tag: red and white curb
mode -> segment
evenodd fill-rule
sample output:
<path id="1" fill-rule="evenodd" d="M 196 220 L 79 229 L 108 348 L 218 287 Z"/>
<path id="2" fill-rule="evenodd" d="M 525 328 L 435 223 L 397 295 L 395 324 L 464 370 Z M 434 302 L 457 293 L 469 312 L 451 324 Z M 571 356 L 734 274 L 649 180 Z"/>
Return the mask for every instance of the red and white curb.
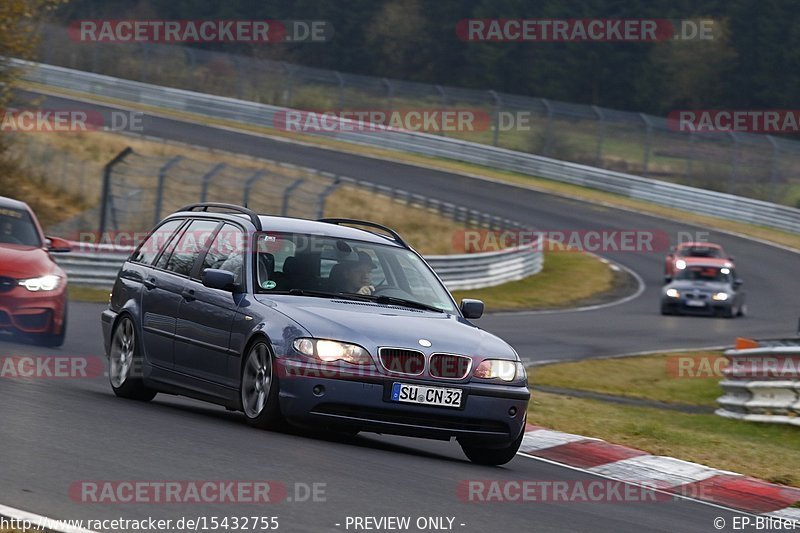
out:
<path id="1" fill-rule="evenodd" d="M 528 424 L 519 452 L 523 454 L 570 466 L 616 480 L 653 487 L 663 491 L 683 495 L 691 495 L 691 498 L 756 514 L 800 522 L 800 494 L 800 489 L 771 483 L 743 475 L 669 457 L 652 455 L 640 450 L 614 444 L 598 439 L 556 431 Z"/>

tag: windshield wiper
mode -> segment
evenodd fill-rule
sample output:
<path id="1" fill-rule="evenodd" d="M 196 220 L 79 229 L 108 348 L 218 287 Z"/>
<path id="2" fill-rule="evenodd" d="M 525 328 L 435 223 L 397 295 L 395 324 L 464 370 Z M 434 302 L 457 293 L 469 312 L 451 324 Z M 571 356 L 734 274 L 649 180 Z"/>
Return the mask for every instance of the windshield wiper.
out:
<path id="1" fill-rule="evenodd" d="M 276 292 L 272 292 L 272 294 L 286 294 L 300 296 L 305 296 L 327 298 L 347 299 L 356 300 L 368 300 L 368 298 L 362 295 L 356 294 L 307 289 L 294 288 L 287 291 Z"/>
<path id="2" fill-rule="evenodd" d="M 389 304 L 414 308 L 432 311 L 441 313 L 445 312 L 442 309 L 422 302 L 384 295 L 379 295 L 377 296 L 373 295 L 371 296 L 367 296 L 367 298 L 381 304 Z"/>

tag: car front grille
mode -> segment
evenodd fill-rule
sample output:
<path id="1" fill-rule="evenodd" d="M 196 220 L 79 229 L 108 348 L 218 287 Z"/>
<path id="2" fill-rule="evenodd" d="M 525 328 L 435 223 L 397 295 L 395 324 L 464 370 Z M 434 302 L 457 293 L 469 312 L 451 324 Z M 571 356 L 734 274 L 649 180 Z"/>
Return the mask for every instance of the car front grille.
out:
<path id="1" fill-rule="evenodd" d="M 695 299 L 704 300 L 708 299 L 709 294 L 703 293 L 688 293 L 685 295 L 687 299 Z"/>
<path id="2" fill-rule="evenodd" d="M 467 376 L 471 367 L 472 361 L 471 357 L 449 354 L 434 354 L 430 356 L 429 372 L 432 377 L 447 379 L 462 379 Z"/>
<path id="3" fill-rule="evenodd" d="M 379 359 L 384 369 L 391 373 L 409 375 L 415 376 L 423 373 L 425 366 L 425 357 L 423 353 L 418 351 L 405 349 L 393 348 L 379 348 Z"/>
<path id="4" fill-rule="evenodd" d="M 0 276 L 0 293 L 9 292 L 18 286 L 18 282 L 14 279 L 9 277 Z"/>

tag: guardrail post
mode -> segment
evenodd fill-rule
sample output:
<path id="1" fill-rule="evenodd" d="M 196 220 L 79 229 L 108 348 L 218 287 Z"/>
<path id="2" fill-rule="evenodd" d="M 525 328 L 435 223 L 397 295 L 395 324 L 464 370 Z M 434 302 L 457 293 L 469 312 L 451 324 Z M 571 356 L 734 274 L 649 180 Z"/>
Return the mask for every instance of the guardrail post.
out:
<path id="1" fill-rule="evenodd" d="M 650 119 L 643 113 L 639 113 L 640 118 L 642 119 L 646 127 L 645 142 L 643 160 L 643 169 L 642 174 L 647 177 L 649 177 L 649 161 L 651 148 L 652 136 L 652 123 Z"/>
<path id="2" fill-rule="evenodd" d="M 167 174 L 172 167 L 183 159 L 183 156 L 178 155 L 174 157 L 159 169 L 158 178 L 158 182 L 156 196 L 154 216 L 154 225 L 158 223 L 161 219 L 161 213 L 163 202 L 163 192 L 165 179 Z"/>
<path id="3" fill-rule="evenodd" d="M 119 163 L 133 151 L 132 147 L 127 147 L 104 166 L 101 199 L 100 218 L 98 231 L 100 239 L 104 235 L 107 229 L 107 218 L 108 204 L 110 200 L 111 188 L 111 175 L 114 167 Z"/>
<path id="4" fill-rule="evenodd" d="M 324 210 L 327 199 L 341 183 L 337 176 L 333 181 L 333 182 L 324 189 L 320 196 L 317 218 L 324 218 Z"/>
<path id="5" fill-rule="evenodd" d="M 391 111 L 394 94 L 394 88 L 390 81 L 386 78 L 381 78 L 381 82 L 386 86 L 387 92 L 386 99 L 387 97 L 387 102 L 386 109 Z"/>
<path id="6" fill-rule="evenodd" d="M 500 122 L 500 110 L 502 105 L 502 101 L 500 97 L 497 92 L 493 90 L 488 91 L 494 102 L 493 132 L 493 138 L 492 145 L 496 147 L 498 144 Z"/>
<path id="7" fill-rule="evenodd" d="M 775 139 L 770 135 L 765 136 L 772 146 L 773 149 L 771 161 L 770 178 L 770 190 L 768 196 L 770 202 L 775 202 L 777 190 L 777 180 L 778 170 L 777 168 L 779 156 L 779 147 Z"/>
<path id="8" fill-rule="evenodd" d="M 344 107 L 344 92 L 345 82 L 343 76 L 338 71 L 334 71 L 334 75 L 336 76 L 338 85 L 338 107 L 337 111 L 341 113 Z"/>
<path id="9" fill-rule="evenodd" d="M 734 194 L 736 186 L 738 166 L 739 166 L 740 152 L 740 147 L 738 138 L 735 132 L 729 131 L 729 135 L 733 142 L 733 159 L 732 157 L 730 176 L 728 190 L 729 194 Z"/>
<path id="10" fill-rule="evenodd" d="M 294 182 L 284 191 L 282 208 L 281 212 L 282 216 L 288 216 L 289 204 L 291 194 L 301 185 L 305 182 L 305 178 L 300 178 Z"/>
<path id="11" fill-rule="evenodd" d="M 262 170 L 257 171 L 246 180 L 244 191 L 243 204 L 246 207 L 248 204 L 251 191 L 256 182 L 266 175 L 266 171 Z"/>
<path id="12" fill-rule="evenodd" d="M 440 96 L 441 100 L 442 108 L 443 111 L 448 109 L 449 105 L 449 101 L 446 93 L 441 85 L 436 85 L 435 87 Z M 438 134 L 444 137 L 446 137 L 444 130 L 444 128 L 439 128 Z"/>
<path id="13" fill-rule="evenodd" d="M 220 163 L 215 166 L 202 177 L 202 183 L 201 202 L 207 202 L 208 192 L 211 180 L 226 166 L 226 163 Z"/>
<path id="14" fill-rule="evenodd" d="M 596 130 L 597 134 L 595 160 L 595 166 L 602 167 L 602 156 L 605 128 L 605 117 L 601 110 L 598 106 L 592 105 L 591 107 L 597 117 L 597 125 Z"/>
<path id="15" fill-rule="evenodd" d="M 540 98 L 541 102 L 547 111 L 545 131 L 542 133 L 543 141 L 542 154 L 546 156 L 549 152 L 551 143 L 553 114 L 553 107 L 546 98 Z"/>

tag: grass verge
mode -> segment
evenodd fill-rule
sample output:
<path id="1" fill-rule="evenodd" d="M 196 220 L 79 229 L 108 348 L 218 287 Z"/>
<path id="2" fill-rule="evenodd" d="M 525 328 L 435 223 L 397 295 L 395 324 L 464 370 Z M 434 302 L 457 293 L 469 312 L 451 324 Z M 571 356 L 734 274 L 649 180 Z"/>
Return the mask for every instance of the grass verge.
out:
<path id="1" fill-rule="evenodd" d="M 760 226 L 732 221 L 656 205 L 645 201 L 633 199 L 614 194 L 518 173 L 493 169 L 488 167 L 441 158 L 424 156 L 359 145 L 307 135 L 247 125 L 240 123 L 142 105 L 110 98 L 102 97 L 26 82 L 20 87 L 35 91 L 84 98 L 90 96 L 93 100 L 173 117 L 210 124 L 225 126 L 278 138 L 306 143 L 342 152 L 381 158 L 465 175 L 488 178 L 518 185 L 535 190 L 565 196 L 598 204 L 632 210 L 674 220 L 679 220 L 705 228 L 733 232 L 800 250 L 800 235 Z"/>
<path id="2" fill-rule="evenodd" d="M 546 251 L 543 269 L 539 274 L 520 280 L 488 288 L 452 292 L 457 301 L 465 298 L 473 298 L 483 300 L 488 311 L 532 309 L 565 308 L 612 289 L 614 276 L 608 265 L 589 255 L 577 252 Z"/>
<path id="3" fill-rule="evenodd" d="M 595 437 L 640 449 L 654 454 L 670 456 L 783 484 L 800 487 L 800 431 L 795 427 L 752 423 L 727 419 L 711 414 L 692 414 L 647 407 L 624 405 L 598 400 L 580 398 L 566 394 L 553 394 L 535 391 L 529 409 L 529 419 L 531 423 L 562 431 Z M 711 364 L 720 352 L 690 352 L 681 354 L 668 354 L 548 365 L 531 370 L 531 382 L 535 385 L 561 387 L 638 398 L 694 405 L 713 406 L 722 392 L 718 385 L 718 379 L 710 378 L 698 363 L 694 368 L 693 378 L 679 379 L 673 357 L 709 357 Z"/>

